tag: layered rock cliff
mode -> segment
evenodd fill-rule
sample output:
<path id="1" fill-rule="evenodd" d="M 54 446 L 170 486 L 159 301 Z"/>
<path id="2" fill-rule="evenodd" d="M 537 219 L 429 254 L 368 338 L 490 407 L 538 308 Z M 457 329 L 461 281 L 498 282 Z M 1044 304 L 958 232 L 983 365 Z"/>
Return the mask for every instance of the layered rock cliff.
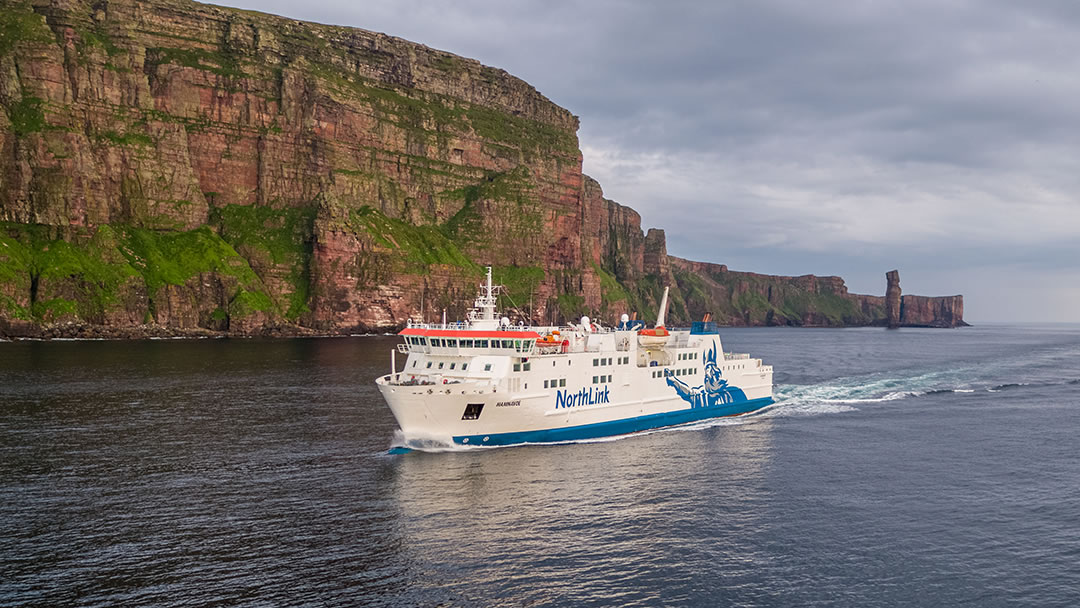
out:
<path id="1" fill-rule="evenodd" d="M 401 39 L 357 29 L 314 24 L 180 0 L 1 0 L 0 22 L 0 334 L 46 335 L 211 332 L 349 332 L 401 326 L 408 318 L 462 315 L 485 265 L 494 265 L 496 280 L 508 287 L 501 306 L 536 321 L 654 310 L 664 284 L 675 286 L 671 319 L 680 323 L 711 310 L 730 323 L 823 325 L 879 322 L 881 306 L 848 294 L 839 278 L 770 278 L 708 266 L 708 273 L 687 270 L 694 263 L 668 257 L 662 230 L 642 231 L 637 212 L 604 198 L 600 185 L 581 173 L 577 118 L 507 72 Z M 962 309 L 912 302 L 911 309 L 938 319 L 961 319 Z"/>

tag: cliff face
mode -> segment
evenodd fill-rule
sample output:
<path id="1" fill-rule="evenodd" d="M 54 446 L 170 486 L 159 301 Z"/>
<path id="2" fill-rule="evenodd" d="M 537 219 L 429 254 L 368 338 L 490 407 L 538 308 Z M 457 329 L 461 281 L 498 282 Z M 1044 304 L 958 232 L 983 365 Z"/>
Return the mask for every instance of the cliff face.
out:
<path id="1" fill-rule="evenodd" d="M 675 277 L 686 303 L 690 318 L 698 318 L 706 312 L 712 312 L 717 322 L 724 325 L 825 327 L 834 326 L 879 324 L 884 315 L 883 298 L 848 293 L 845 283 L 840 277 L 820 277 L 809 275 L 794 277 L 778 276 L 732 271 L 725 266 L 671 258 Z"/>
<path id="2" fill-rule="evenodd" d="M 558 320 L 588 312 L 606 319 L 622 312 L 654 310 L 664 284 L 678 283 L 670 319 L 682 323 L 718 302 L 730 323 L 763 323 L 755 308 L 736 305 L 757 293 L 776 308 L 768 323 L 818 324 L 873 320 L 874 303 L 856 303 L 858 311 L 797 308 L 798 289 L 837 298 L 843 281 L 798 277 L 763 293 L 766 277 L 709 270 L 699 284 L 679 274 L 683 261 L 668 258 L 662 230 L 642 231 L 638 213 L 604 197 L 599 184 L 582 174 L 576 118 L 503 70 L 385 35 L 176 0 L 32 0 L 1 0 L 0 22 L 0 333 L 57 335 L 99 330 L 116 336 L 136 326 L 162 332 L 360 331 L 402 325 L 409 317 L 459 316 L 474 294 L 483 265 L 494 265 L 496 280 L 509 288 L 501 306 L 527 319 Z M 912 303 L 919 315 L 955 315 L 956 310 Z"/>
<path id="3" fill-rule="evenodd" d="M 424 303 L 428 311 L 457 307 L 472 294 L 481 263 L 493 263 L 535 292 L 542 310 L 564 290 L 542 277 L 547 269 L 582 268 L 582 183 L 575 117 L 508 73 L 413 43 L 361 30 L 317 25 L 181 1 L 42 1 L 29 4 L 4 0 L 0 70 L 0 213 L 9 247 L 20 248 L 18 268 L 32 279 L 4 282 L 6 316 L 31 321 L 84 320 L 108 325 L 129 323 L 130 317 L 174 328 L 232 329 L 291 323 L 324 330 L 398 325 Z M 138 239 L 157 251 L 175 236 L 222 250 L 218 260 L 179 258 L 177 272 L 161 280 L 147 275 L 150 262 L 131 244 Z M 53 277 L 45 252 L 57 241 L 78 244 L 95 240 L 106 225 L 115 246 L 86 250 L 77 273 Z M 124 281 L 84 281 L 100 265 L 131 278 L 139 297 L 127 298 Z M 243 273 L 248 281 L 229 281 L 230 274 Z M 133 299 L 144 302 L 137 311 L 127 310 Z"/>

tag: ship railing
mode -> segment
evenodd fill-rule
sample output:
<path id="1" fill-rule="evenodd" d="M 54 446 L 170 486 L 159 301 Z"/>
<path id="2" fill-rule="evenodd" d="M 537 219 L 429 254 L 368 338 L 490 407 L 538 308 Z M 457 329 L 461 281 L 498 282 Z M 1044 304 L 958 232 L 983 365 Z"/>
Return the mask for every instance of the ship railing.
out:
<path id="1" fill-rule="evenodd" d="M 431 330 L 445 329 L 454 330 L 466 330 L 470 328 L 469 323 L 461 321 L 442 323 L 422 323 L 413 321 L 409 321 L 407 327 L 412 329 Z"/>
<path id="2" fill-rule="evenodd" d="M 532 331 L 543 335 L 557 329 L 562 333 L 576 332 L 582 332 L 583 328 L 579 326 L 531 325 L 521 323 L 516 325 L 500 325 L 492 331 Z M 446 329 L 451 330 L 468 330 L 473 328 L 469 323 L 464 321 L 441 323 L 425 323 L 410 321 L 406 326 L 411 329 L 432 330 Z M 603 334 L 615 332 L 618 328 L 596 325 L 592 331 L 586 333 Z"/>
<path id="3" fill-rule="evenodd" d="M 397 386 L 427 386 L 458 385 L 468 383 L 476 384 L 476 380 L 456 377 L 450 377 L 434 374 L 418 374 L 406 372 L 399 372 L 394 374 L 390 374 L 380 377 L 378 380 L 386 384 Z"/>

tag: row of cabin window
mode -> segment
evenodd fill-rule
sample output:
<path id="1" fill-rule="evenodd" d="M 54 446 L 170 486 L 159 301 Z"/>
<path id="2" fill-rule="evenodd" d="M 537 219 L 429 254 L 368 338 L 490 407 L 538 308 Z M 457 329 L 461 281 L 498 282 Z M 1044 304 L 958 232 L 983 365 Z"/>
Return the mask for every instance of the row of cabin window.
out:
<path id="1" fill-rule="evenodd" d="M 607 358 L 593 358 L 593 366 L 597 366 L 612 365 L 613 359 L 609 357 Z M 616 364 L 620 364 L 620 365 L 629 363 L 629 357 L 619 357 Z"/>
<path id="2" fill-rule="evenodd" d="M 566 378 L 559 378 L 561 379 L 544 380 L 544 388 L 566 387 Z"/>
<path id="3" fill-rule="evenodd" d="M 681 360 L 693 360 L 697 359 L 697 355 L 696 351 L 691 353 L 680 353 L 678 359 Z"/>
<path id="4" fill-rule="evenodd" d="M 531 363 L 529 362 L 522 363 L 518 362 L 513 364 L 513 371 L 517 372 L 522 371 L 531 371 Z"/>
<path id="5" fill-rule="evenodd" d="M 406 340 L 408 344 L 415 346 L 426 346 L 448 348 L 489 348 L 489 342 L 491 348 L 514 349 L 518 351 L 528 350 L 531 346 L 532 340 L 497 340 L 475 339 L 430 338 L 407 336 Z"/>
<path id="6" fill-rule="evenodd" d="M 602 375 L 600 376 L 592 376 L 592 384 L 607 383 L 613 381 L 613 375 Z"/>
<path id="7" fill-rule="evenodd" d="M 456 369 L 456 362 L 451 362 L 449 366 L 450 371 Z M 461 363 L 461 371 L 466 371 L 468 363 Z M 443 369 L 446 362 L 439 362 L 437 368 L 438 369 Z M 426 367 L 430 369 L 432 368 L 433 362 L 428 360 Z M 490 363 L 485 367 L 485 371 L 490 371 Z M 417 362 L 415 360 L 413 363 L 413 367 L 416 367 Z"/>
<path id="8" fill-rule="evenodd" d="M 484 365 L 484 371 L 491 371 L 492 364 L 489 363 Z M 466 363 L 462 363 L 460 369 L 466 372 L 468 364 Z M 456 366 L 456 362 L 451 362 L 449 368 L 450 370 L 454 370 Z M 428 360 L 426 367 L 428 369 L 432 368 L 433 362 Z M 439 362 L 437 368 L 438 369 L 443 369 L 445 362 Z M 417 367 L 417 361 L 413 361 L 412 367 Z"/>
<path id="9" fill-rule="evenodd" d="M 680 376 L 689 375 L 694 375 L 698 373 L 697 368 L 687 368 L 683 369 L 672 370 L 669 374 L 665 374 L 666 370 L 658 370 L 652 372 L 652 378 L 662 378 L 666 375 Z"/>

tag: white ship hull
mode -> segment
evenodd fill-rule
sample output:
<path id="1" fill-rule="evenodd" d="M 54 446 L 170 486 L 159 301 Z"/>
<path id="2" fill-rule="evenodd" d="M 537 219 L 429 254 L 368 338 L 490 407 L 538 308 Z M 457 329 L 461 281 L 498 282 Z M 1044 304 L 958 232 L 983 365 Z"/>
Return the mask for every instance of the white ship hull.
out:
<path id="1" fill-rule="evenodd" d="M 434 444 L 484 446 L 567 441 L 623 434 L 717 417 L 745 414 L 772 403 L 772 368 L 745 354 L 725 354 L 714 324 L 703 322 L 688 330 L 667 330 L 664 325 L 667 297 L 666 288 L 654 330 L 632 325 L 625 314 L 620 329 L 603 329 L 583 317 L 580 325 L 563 328 L 511 327 L 507 319 L 495 319 L 496 293 L 489 267 L 487 281 L 468 322 L 449 325 L 411 325 L 400 333 L 406 340 L 398 349 L 409 356 L 400 372 L 392 355 L 393 373 L 376 380 L 402 431 L 408 447 Z"/>
<path id="2" fill-rule="evenodd" d="M 746 355 L 723 355 L 718 335 L 674 331 L 666 344 L 638 347 L 636 331 L 616 331 L 579 337 L 581 352 L 503 356 L 472 353 L 473 348 L 424 347 L 411 353 L 402 372 L 380 378 L 377 383 L 400 426 L 408 444 L 501 445 L 575 440 L 629 433 L 715 417 L 745 414 L 772 403 L 772 368 Z"/>

